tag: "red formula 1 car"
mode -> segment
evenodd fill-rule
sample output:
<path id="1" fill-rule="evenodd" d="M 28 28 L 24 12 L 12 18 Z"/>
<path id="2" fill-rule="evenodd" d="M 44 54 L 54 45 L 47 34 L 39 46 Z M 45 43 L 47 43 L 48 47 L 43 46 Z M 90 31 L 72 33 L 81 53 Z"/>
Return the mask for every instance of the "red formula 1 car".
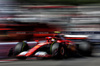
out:
<path id="1" fill-rule="evenodd" d="M 16 58 L 21 59 L 26 59 L 28 57 L 46 57 L 47 58 L 52 57 L 58 59 L 66 57 L 73 56 L 78 54 L 76 48 L 75 44 L 73 44 L 75 43 L 69 40 L 67 40 L 61 35 L 57 35 L 54 37 L 46 37 L 46 42 L 40 43 L 37 42 L 37 43 L 34 47 L 30 48 L 29 47 L 27 43 L 28 42 L 20 42 L 16 45 L 14 51 L 14 56 L 15 54 Z"/>

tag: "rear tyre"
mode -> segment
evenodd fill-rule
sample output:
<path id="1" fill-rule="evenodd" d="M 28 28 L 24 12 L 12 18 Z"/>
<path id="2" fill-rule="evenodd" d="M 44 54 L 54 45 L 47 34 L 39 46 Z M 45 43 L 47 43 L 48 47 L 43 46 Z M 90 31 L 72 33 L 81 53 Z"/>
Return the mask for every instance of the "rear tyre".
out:
<path id="1" fill-rule="evenodd" d="M 85 41 L 81 41 L 83 42 L 79 42 L 81 43 L 77 45 L 78 52 L 82 55 L 87 56 L 91 56 L 92 54 L 93 47 L 92 46 L 89 42 Z"/>

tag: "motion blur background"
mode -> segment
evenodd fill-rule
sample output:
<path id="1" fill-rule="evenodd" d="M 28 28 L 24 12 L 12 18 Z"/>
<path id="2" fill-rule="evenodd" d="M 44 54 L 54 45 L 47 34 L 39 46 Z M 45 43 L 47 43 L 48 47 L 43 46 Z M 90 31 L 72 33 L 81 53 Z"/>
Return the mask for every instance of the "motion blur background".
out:
<path id="1" fill-rule="evenodd" d="M 7 55 L 7 50 L 9 50 L 8 47 L 9 47 L 10 49 L 11 45 L 3 45 L 8 43 L 4 43 L 2 44 L 2 42 L 16 42 L 25 40 L 29 41 L 33 41 L 39 39 L 39 40 L 43 40 L 46 36 L 52 36 L 55 30 L 56 31 L 62 31 L 60 32 L 64 34 L 77 35 L 89 35 L 89 39 L 92 41 L 94 41 L 98 42 L 99 45 L 100 43 L 100 0 L 0 0 L 0 40 L 1 44 L 0 46 L 1 52 L 0 52 L 2 56 Z M 7 49 L 6 51 L 3 49 Z"/>

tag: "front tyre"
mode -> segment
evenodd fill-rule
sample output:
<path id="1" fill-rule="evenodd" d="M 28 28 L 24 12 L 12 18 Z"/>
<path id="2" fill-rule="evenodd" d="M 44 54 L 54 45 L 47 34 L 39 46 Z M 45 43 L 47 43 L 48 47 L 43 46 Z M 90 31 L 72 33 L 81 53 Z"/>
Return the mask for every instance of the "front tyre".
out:
<path id="1" fill-rule="evenodd" d="M 24 51 L 27 51 L 29 48 L 28 44 L 23 42 L 19 42 L 15 47 L 14 52 L 14 56 L 15 56 Z"/>
<path id="2" fill-rule="evenodd" d="M 54 43 L 52 47 L 52 56 L 56 59 L 60 59 L 64 58 L 65 54 L 65 49 L 63 45 L 59 43 Z"/>

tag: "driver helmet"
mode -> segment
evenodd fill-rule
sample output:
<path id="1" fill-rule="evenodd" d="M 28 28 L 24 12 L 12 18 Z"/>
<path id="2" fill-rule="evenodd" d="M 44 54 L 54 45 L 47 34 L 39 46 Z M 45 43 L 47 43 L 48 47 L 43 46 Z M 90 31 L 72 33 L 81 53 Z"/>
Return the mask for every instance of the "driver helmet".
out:
<path id="1" fill-rule="evenodd" d="M 53 41 L 53 42 L 57 40 L 53 38 L 50 40 Z"/>

